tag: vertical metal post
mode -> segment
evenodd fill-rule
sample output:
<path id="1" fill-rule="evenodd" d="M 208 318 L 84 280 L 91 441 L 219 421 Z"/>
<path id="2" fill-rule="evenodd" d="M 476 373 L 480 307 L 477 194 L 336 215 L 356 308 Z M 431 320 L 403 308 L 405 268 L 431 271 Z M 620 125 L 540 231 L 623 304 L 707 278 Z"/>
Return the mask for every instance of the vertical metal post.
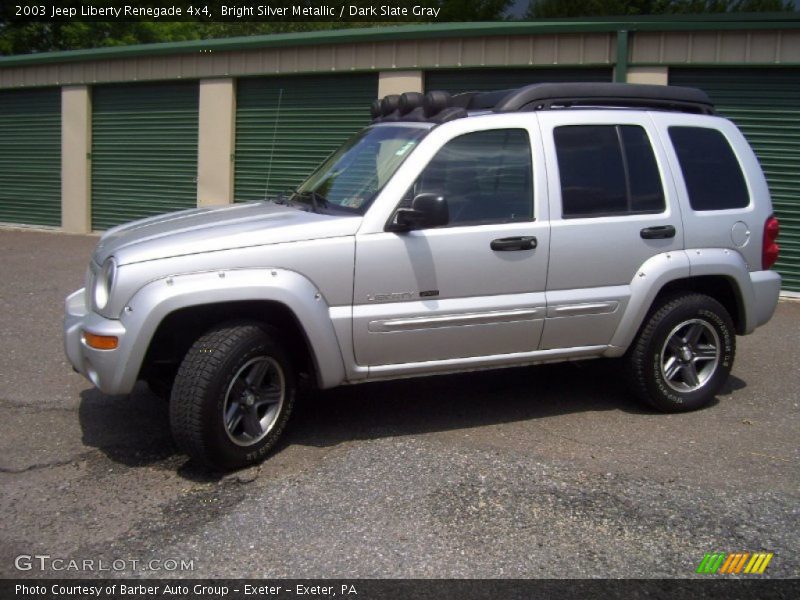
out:
<path id="1" fill-rule="evenodd" d="M 617 33 L 617 49 L 614 76 L 614 82 L 626 82 L 627 78 L 628 62 L 628 30 L 619 30 Z"/>

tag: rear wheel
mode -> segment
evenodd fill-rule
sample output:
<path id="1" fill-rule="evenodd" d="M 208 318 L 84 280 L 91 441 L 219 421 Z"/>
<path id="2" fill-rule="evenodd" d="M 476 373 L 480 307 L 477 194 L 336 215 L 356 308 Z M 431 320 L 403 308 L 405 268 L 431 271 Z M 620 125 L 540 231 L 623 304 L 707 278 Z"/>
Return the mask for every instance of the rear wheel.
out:
<path id="1" fill-rule="evenodd" d="M 255 323 L 237 322 L 216 327 L 205 334 L 191 347 L 178 370 L 170 401 L 170 418 L 173 435 L 179 447 L 191 457 L 211 467 L 222 469 L 238 468 L 261 461 L 278 440 L 290 416 L 295 397 L 295 375 L 289 358 L 273 331 Z"/>
<path id="2" fill-rule="evenodd" d="M 729 376 L 735 355 L 735 335 L 732 320 L 725 308 L 713 298 L 702 294 L 686 294 L 666 299 L 651 316 L 629 352 L 628 367 L 632 389 L 639 398 L 661 411 L 676 412 L 694 410 L 706 405 L 718 392 Z"/>

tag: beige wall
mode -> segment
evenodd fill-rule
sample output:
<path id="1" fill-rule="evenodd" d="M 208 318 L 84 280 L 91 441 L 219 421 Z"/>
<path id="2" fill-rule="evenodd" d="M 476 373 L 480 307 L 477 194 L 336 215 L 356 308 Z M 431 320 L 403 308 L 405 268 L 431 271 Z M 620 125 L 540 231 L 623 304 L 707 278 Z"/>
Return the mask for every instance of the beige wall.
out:
<path id="1" fill-rule="evenodd" d="M 424 76 L 422 71 L 390 71 L 388 72 L 380 72 L 378 82 L 378 97 L 381 98 L 387 95 L 394 94 L 401 94 L 405 92 L 423 92 L 423 86 Z"/>
<path id="2" fill-rule="evenodd" d="M 199 115 L 197 196 L 198 206 L 229 204 L 233 203 L 233 163 L 235 120 L 235 81 L 230 78 L 201 80 L 199 86 Z"/>
<path id="3" fill-rule="evenodd" d="M 651 67 L 629 67 L 627 71 L 627 83 L 640 84 L 668 85 L 668 67 L 656 66 Z"/>
<path id="4" fill-rule="evenodd" d="M 640 63 L 682 65 L 696 64 L 705 66 L 709 64 L 758 65 L 768 64 L 781 65 L 798 65 L 800 61 L 800 30 L 796 30 L 743 31 L 739 30 L 725 31 L 671 32 L 637 32 L 632 37 L 630 53 L 630 64 Z"/>
<path id="5" fill-rule="evenodd" d="M 304 73 L 346 73 L 356 71 L 416 70 L 469 67 L 586 66 L 613 65 L 616 57 L 616 34 L 612 32 L 591 32 L 484 36 L 440 37 L 431 36 L 418 39 L 272 47 L 165 55 L 150 55 L 0 68 L 0 88 L 60 85 L 84 85 L 107 82 L 187 79 Z M 629 63 L 663 65 L 719 64 L 800 66 L 800 29 L 770 30 L 749 30 L 632 32 L 630 36 Z"/>
<path id="6" fill-rule="evenodd" d="M 91 229 L 91 179 L 89 154 L 91 150 L 91 103 L 90 88 L 86 86 L 64 86 L 62 90 L 61 98 L 62 102 L 61 144 L 62 164 L 61 180 L 62 196 L 62 227 L 65 231 L 75 233 L 88 233 Z"/>
<path id="7" fill-rule="evenodd" d="M 564 33 L 558 34 L 427 38 L 368 42 L 293 46 L 282 48 L 262 48 L 164 55 L 141 56 L 0 68 L 0 88 L 33 86 L 178 79 L 197 79 L 246 75 L 263 75 L 323 73 L 340 73 L 344 75 L 353 71 L 383 71 L 492 66 L 502 67 L 612 65 L 616 50 L 614 33 Z"/>

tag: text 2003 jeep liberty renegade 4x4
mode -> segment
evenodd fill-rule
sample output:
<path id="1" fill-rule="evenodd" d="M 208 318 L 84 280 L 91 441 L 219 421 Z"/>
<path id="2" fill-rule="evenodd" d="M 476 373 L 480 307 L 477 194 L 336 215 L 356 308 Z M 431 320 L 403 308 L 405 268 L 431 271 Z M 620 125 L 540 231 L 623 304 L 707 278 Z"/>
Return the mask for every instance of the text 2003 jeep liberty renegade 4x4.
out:
<path id="1" fill-rule="evenodd" d="M 66 350 L 71 363 L 104 393 L 129 393 L 139 378 L 170 397 L 170 420 L 176 442 L 188 455 L 217 468 L 233 468 L 261 460 L 278 439 L 291 414 L 299 375 L 307 376 L 321 388 L 381 379 L 599 357 L 625 357 L 633 393 L 662 411 L 683 411 L 705 406 L 725 382 L 734 361 L 735 334 L 748 334 L 771 318 L 778 299 L 781 277 L 770 269 L 777 258 L 777 227 L 765 178 L 750 147 L 732 122 L 715 116 L 708 95 L 695 89 L 617 84 L 540 84 L 502 92 L 389 96 L 372 104 L 374 123 L 353 137 L 290 195 L 265 202 L 185 211 L 142 220 L 106 231 L 93 254 L 85 286 L 66 299 Z"/>

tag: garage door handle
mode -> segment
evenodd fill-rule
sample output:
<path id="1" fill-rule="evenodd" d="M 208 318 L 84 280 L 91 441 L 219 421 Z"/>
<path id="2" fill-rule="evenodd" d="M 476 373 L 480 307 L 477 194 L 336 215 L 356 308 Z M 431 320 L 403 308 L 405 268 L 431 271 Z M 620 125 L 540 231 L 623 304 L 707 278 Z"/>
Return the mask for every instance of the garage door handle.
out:
<path id="1" fill-rule="evenodd" d="M 531 236 L 529 237 L 511 237 L 492 240 L 490 248 L 495 251 L 519 251 L 535 249 L 537 246 L 537 241 L 536 237 Z"/>
<path id="2" fill-rule="evenodd" d="M 676 230 L 674 226 L 670 225 L 664 226 L 655 226 L 642 229 L 640 233 L 642 239 L 659 239 L 674 238 L 676 234 Z"/>

